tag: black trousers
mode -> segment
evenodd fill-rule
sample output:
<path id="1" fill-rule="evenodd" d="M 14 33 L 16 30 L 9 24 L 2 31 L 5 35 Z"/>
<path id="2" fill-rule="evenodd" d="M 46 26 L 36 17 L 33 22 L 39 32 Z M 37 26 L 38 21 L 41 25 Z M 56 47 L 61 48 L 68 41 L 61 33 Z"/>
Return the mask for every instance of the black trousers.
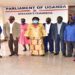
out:
<path id="1" fill-rule="evenodd" d="M 8 42 L 8 44 L 11 54 L 18 54 L 18 40 L 17 37 L 15 41 L 13 38 L 13 35 L 11 34 L 10 33 L 10 38 Z M 14 48 L 13 50 L 13 46 L 14 44 Z"/>
<path id="2" fill-rule="evenodd" d="M 48 50 L 52 53 L 54 51 L 54 47 L 53 40 L 52 41 L 51 37 L 47 36 L 44 38 L 44 42 L 45 52 L 48 52 Z M 48 47 L 48 42 L 49 44 L 49 50 Z"/>
<path id="3" fill-rule="evenodd" d="M 67 48 L 68 56 L 72 56 L 73 52 L 73 48 L 75 50 L 75 42 L 67 42 Z M 74 57 L 75 55 L 75 51 L 74 52 Z"/>

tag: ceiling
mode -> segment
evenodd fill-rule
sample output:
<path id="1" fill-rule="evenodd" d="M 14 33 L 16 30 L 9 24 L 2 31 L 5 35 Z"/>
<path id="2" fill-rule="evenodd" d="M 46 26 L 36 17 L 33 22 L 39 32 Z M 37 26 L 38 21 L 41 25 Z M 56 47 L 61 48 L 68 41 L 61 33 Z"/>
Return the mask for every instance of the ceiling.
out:
<path id="1" fill-rule="evenodd" d="M 75 0 L 0 0 L 0 6 L 36 6 L 41 5 L 39 6 L 44 5 L 75 5 Z"/>

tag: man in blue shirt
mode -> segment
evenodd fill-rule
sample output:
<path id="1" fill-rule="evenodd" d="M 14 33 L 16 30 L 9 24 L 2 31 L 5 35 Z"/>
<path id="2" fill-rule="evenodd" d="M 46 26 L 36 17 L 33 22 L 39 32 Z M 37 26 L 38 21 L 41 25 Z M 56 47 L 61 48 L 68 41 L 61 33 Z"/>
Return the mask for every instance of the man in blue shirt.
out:
<path id="1" fill-rule="evenodd" d="M 73 53 L 73 48 L 75 48 L 75 16 L 71 16 L 73 17 L 70 19 L 72 19 L 70 23 L 66 26 L 64 33 L 64 41 L 66 42 L 67 46 L 67 53 L 68 51 L 67 57 L 72 57 Z M 75 57 L 75 53 L 74 51 L 74 55 Z"/>

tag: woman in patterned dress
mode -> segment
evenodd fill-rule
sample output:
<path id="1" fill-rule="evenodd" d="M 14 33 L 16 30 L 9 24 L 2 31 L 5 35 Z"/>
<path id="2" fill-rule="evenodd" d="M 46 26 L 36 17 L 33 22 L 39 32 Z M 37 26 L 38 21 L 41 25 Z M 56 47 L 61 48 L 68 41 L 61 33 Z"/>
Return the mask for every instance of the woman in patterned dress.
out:
<path id="1" fill-rule="evenodd" d="M 26 35 L 29 39 L 30 38 L 31 41 L 30 46 L 31 55 L 41 55 L 41 56 L 45 55 L 45 51 L 44 53 L 45 49 L 44 51 L 43 37 L 47 36 L 46 35 L 45 29 L 44 29 L 43 25 L 39 23 L 39 18 L 37 17 L 33 17 L 32 22 L 32 24 L 30 24 L 26 33 Z"/>

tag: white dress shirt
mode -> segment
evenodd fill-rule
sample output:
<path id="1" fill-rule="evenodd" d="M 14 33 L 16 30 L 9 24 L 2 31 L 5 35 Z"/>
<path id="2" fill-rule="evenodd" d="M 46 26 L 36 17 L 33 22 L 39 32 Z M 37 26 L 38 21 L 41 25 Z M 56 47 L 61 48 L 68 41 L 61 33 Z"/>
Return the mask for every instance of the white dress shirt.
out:
<path id="1" fill-rule="evenodd" d="M 13 24 L 15 23 L 10 23 L 10 34 L 12 34 L 13 29 L 12 31 L 13 27 Z"/>
<path id="2" fill-rule="evenodd" d="M 51 24 L 50 22 L 50 24 L 46 24 L 45 27 L 47 36 L 48 36 Z"/>
<path id="3" fill-rule="evenodd" d="M 60 34 L 60 30 L 61 30 L 62 23 L 59 24 L 57 23 L 58 34 Z"/>

